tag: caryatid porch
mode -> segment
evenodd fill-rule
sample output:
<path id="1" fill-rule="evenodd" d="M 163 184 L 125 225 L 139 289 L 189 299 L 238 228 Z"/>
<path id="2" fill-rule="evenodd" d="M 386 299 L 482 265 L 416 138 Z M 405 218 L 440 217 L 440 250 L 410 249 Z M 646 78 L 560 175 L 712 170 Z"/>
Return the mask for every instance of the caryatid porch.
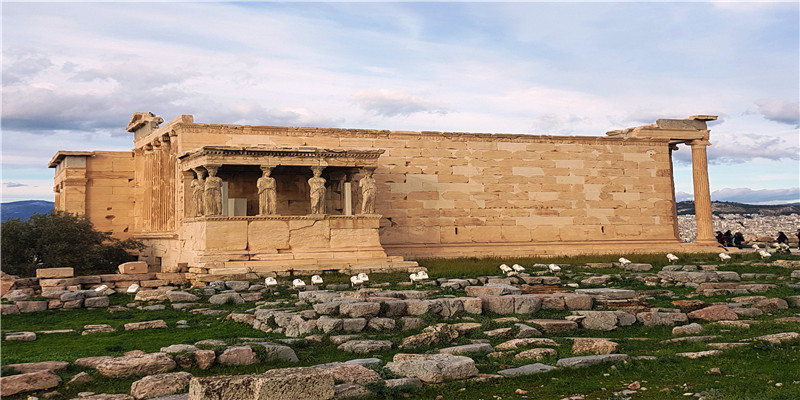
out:
<path id="1" fill-rule="evenodd" d="M 278 148 L 207 146 L 179 157 L 180 168 L 183 172 L 184 214 L 182 235 L 185 254 L 193 254 L 194 264 L 204 264 L 213 268 L 247 267 L 256 272 L 282 269 L 338 269 L 366 263 L 399 262 L 398 258 L 386 256 L 379 239 L 379 215 L 373 214 L 376 188 L 371 175 L 383 150 L 327 150 L 310 147 L 292 148 Z"/>

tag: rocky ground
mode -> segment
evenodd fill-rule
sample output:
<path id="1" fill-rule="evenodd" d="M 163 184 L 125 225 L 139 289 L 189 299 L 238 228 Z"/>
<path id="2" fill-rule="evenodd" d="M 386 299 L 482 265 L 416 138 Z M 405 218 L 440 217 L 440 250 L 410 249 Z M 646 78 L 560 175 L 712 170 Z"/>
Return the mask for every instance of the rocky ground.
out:
<path id="1" fill-rule="evenodd" d="M 699 390 L 704 377 L 667 380 L 624 370 L 672 371 L 669 366 L 700 370 L 713 381 L 743 378 L 729 361 L 743 357 L 794 357 L 785 361 L 796 366 L 800 332 L 800 260 L 787 260 L 764 261 L 739 258 L 728 264 L 688 263 L 669 265 L 626 263 L 537 264 L 524 266 L 526 271 L 505 275 L 495 266 L 491 275 L 437 277 L 434 268 L 430 272 L 434 279 L 413 283 L 378 274 L 360 288 L 337 282 L 292 291 L 284 281 L 278 289 L 268 289 L 260 282 L 227 280 L 196 288 L 164 287 L 139 291 L 133 298 L 113 293 L 106 308 L 38 311 L 27 303 L 47 301 L 42 295 L 81 300 L 87 291 L 66 290 L 55 294 L 13 291 L 4 295 L 3 313 L 2 396 L 9 399 L 53 398 L 108 399 L 223 399 L 440 398 L 540 398 L 568 399 L 695 398 L 713 399 L 736 398 L 745 387 L 725 393 L 726 388 Z M 764 398 L 797 398 L 800 394 L 800 376 L 753 364 L 749 372 L 753 387 L 763 387 Z M 197 337 L 216 325 L 248 336 Z M 70 312 L 77 321 L 85 315 L 100 316 L 95 322 L 68 329 Z M 114 316 L 152 315 L 164 317 L 131 322 Z M 58 350 L 61 337 L 83 349 Z M 41 319 L 51 319 L 48 330 L 22 330 L 26 326 L 42 326 Z M 770 378 L 770 383 L 758 383 L 762 369 Z M 593 377 L 569 381 L 589 370 Z M 775 347 L 781 352 L 763 353 Z"/>

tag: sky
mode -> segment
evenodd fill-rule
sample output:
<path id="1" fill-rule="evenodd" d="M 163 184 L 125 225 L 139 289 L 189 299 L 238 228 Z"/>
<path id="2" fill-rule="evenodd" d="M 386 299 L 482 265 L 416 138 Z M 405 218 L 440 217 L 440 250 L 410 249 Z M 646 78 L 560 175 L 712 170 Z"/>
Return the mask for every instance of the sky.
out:
<path id="1" fill-rule="evenodd" d="M 57 150 L 131 150 L 133 137 L 124 129 L 133 112 L 150 111 L 169 121 L 183 114 L 193 114 L 195 122 L 210 123 L 428 131 L 603 136 L 607 131 L 654 123 L 656 119 L 705 114 L 720 116 L 710 125 L 709 175 L 712 200 L 757 204 L 800 202 L 800 13 L 798 2 L 702 2 L 554 3 L 536 2 L 430 3 L 182 2 L 51 3 L 2 2 L 2 202 L 52 198 L 53 172 L 46 164 Z M 674 156 L 677 200 L 692 198 L 690 148 L 681 146 Z"/>

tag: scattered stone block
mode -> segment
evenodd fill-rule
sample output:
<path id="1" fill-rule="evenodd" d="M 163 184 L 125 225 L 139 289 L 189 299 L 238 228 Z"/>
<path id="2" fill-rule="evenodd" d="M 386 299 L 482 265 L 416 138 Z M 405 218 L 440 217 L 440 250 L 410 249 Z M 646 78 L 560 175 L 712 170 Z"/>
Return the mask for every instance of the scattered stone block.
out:
<path id="1" fill-rule="evenodd" d="M 474 353 L 487 352 L 493 352 L 494 348 L 488 343 L 476 343 L 470 344 L 450 347 L 439 349 L 439 353 L 444 354 L 451 354 L 456 355 Z"/>
<path id="2" fill-rule="evenodd" d="M 697 334 L 703 332 L 703 326 L 697 323 L 693 323 L 685 325 L 674 327 L 671 334 L 676 335 Z"/>
<path id="3" fill-rule="evenodd" d="M 124 330 L 131 330 L 154 329 L 162 329 L 167 328 L 166 322 L 162 320 L 154 320 L 150 321 L 145 321 L 141 322 L 131 323 L 124 324 Z"/>
<path id="4" fill-rule="evenodd" d="M 518 347 L 534 345 L 545 346 L 557 346 L 557 343 L 551 339 L 543 338 L 525 338 L 521 339 L 513 339 L 499 344 L 494 347 L 498 350 L 510 350 L 517 349 Z"/>
<path id="5" fill-rule="evenodd" d="M 464 288 L 467 296 L 472 297 L 484 297 L 508 295 L 517 295 L 521 293 L 520 288 L 505 284 L 492 283 L 481 286 L 468 286 Z"/>
<path id="6" fill-rule="evenodd" d="M 530 364 L 519 367 L 501 370 L 497 373 L 505 377 L 513 377 L 522 376 L 551 371 L 555 368 L 552 366 L 539 363 Z"/>
<path id="7" fill-rule="evenodd" d="M 368 353 L 376 351 L 387 350 L 391 349 L 392 345 L 392 342 L 387 340 L 350 340 L 338 346 L 337 348 L 342 351 L 357 353 Z"/>
<path id="8" fill-rule="evenodd" d="M 789 341 L 794 340 L 800 338 L 800 333 L 794 332 L 782 332 L 784 333 L 779 333 L 760 336 L 754 339 L 767 341 L 771 343 L 778 344 L 785 341 Z"/>
<path id="9" fill-rule="evenodd" d="M 0 396 L 10 396 L 15 394 L 53 388 L 58 386 L 61 382 L 61 378 L 49 371 L 39 371 L 0 377 Z"/>
<path id="10" fill-rule="evenodd" d="M 625 354 L 606 354 L 604 355 L 581 356 L 559 359 L 556 364 L 556 367 L 565 368 L 575 368 L 586 367 L 607 362 L 619 362 L 627 360 L 629 356 Z"/>
<path id="11" fill-rule="evenodd" d="M 572 354 L 584 354 L 588 353 L 595 354 L 613 354 L 618 352 L 619 346 L 618 344 L 607 339 L 593 338 L 573 338 Z"/>
<path id="12" fill-rule="evenodd" d="M 416 378 L 426 383 L 441 383 L 447 380 L 463 380 L 477 375 L 478 371 L 473 360 L 469 357 L 446 354 L 437 354 L 435 355 L 421 355 L 421 357 L 400 361 L 395 361 L 387 363 L 386 368 L 398 375 L 406 377 Z"/>
<path id="13" fill-rule="evenodd" d="M 635 291 L 626 289 L 597 288 L 592 288 L 590 289 L 576 289 L 574 293 L 587 295 L 596 300 L 616 300 L 633 299 L 635 296 Z"/>
<path id="14" fill-rule="evenodd" d="M 192 376 L 189 372 L 176 372 L 172 373 L 158 374 L 145 377 L 132 383 L 130 391 L 131 395 L 137 400 L 144 399 L 149 399 L 161 396 L 165 396 L 178 393 L 188 386 Z"/>
<path id="15" fill-rule="evenodd" d="M 36 341 L 37 337 L 36 333 L 32 332 L 9 332 L 11 333 L 6 333 L 5 338 L 6 341 Z"/>
<path id="16" fill-rule="evenodd" d="M 210 297 L 208 301 L 212 304 L 218 305 L 229 304 L 243 304 L 245 301 L 239 293 L 224 293 L 216 294 Z"/>
<path id="17" fill-rule="evenodd" d="M 737 314 L 726 305 L 716 305 L 693 311 L 688 314 L 688 318 L 693 319 L 698 319 L 708 321 L 733 320 L 739 319 L 738 318 Z"/>
<path id="18" fill-rule="evenodd" d="M 548 319 L 534 319 L 526 321 L 526 322 L 540 326 L 545 333 L 552 333 L 567 332 L 578 328 L 578 324 L 573 321 L 564 320 Z"/>
<path id="19" fill-rule="evenodd" d="M 256 363 L 257 361 L 255 352 L 248 346 L 233 346 L 235 347 L 230 347 L 223 351 L 224 352 L 217 357 L 217 363 L 224 365 L 250 365 Z"/>
<path id="20" fill-rule="evenodd" d="M 118 270 L 120 274 L 144 274 L 148 272 L 148 266 L 146 262 L 140 261 L 136 261 L 132 262 L 127 262 L 119 265 Z"/>
<path id="21" fill-rule="evenodd" d="M 337 363 L 333 363 L 331 364 L 321 365 L 312 367 L 319 369 L 322 373 L 327 374 L 333 377 L 335 382 L 340 382 L 348 384 L 353 384 L 364 385 L 382 380 L 380 376 L 377 372 L 362 365 L 357 364 Z"/>
<path id="22" fill-rule="evenodd" d="M 36 278 L 70 278 L 74 277 L 74 269 L 69 267 L 64 267 L 60 268 L 44 268 L 36 269 Z"/>
<path id="23" fill-rule="evenodd" d="M 82 335 L 97 333 L 105 333 L 114 332 L 115 330 L 111 325 L 105 324 L 90 324 L 83 327 Z"/>
<path id="24" fill-rule="evenodd" d="M 248 290 L 250 286 L 250 282 L 246 281 L 236 280 L 229 280 L 224 282 L 225 285 L 228 289 L 236 291 L 244 291 Z"/>
<path id="25" fill-rule="evenodd" d="M 769 298 L 758 301 L 752 306 L 764 312 L 766 312 L 783 309 L 788 309 L 789 307 L 787 301 L 779 298 Z"/>
<path id="26" fill-rule="evenodd" d="M 691 359 L 695 359 L 705 357 L 711 356 L 715 356 L 721 354 L 721 350 L 709 350 L 705 351 L 695 352 L 690 352 L 676 353 L 675 355 L 679 357 L 683 357 Z"/>
<path id="27" fill-rule="evenodd" d="M 62 370 L 68 367 L 69 363 L 62 361 L 46 361 L 42 362 L 37 362 L 14 364 L 6 365 L 6 367 L 13 369 L 20 373 L 28 373 L 42 371 L 57 371 Z"/>
<path id="28" fill-rule="evenodd" d="M 88 298 L 84 300 L 84 307 L 89 308 L 104 308 L 110 306 L 110 301 L 108 296 L 102 296 L 96 297 Z"/>
<path id="29" fill-rule="evenodd" d="M 168 372 L 176 367 L 176 363 L 167 354 L 161 353 L 150 353 L 152 354 L 133 355 L 129 355 L 118 357 L 96 357 L 84 359 L 87 365 L 95 369 L 104 376 L 116 378 L 135 376 L 145 376 Z M 80 365 L 76 359 L 76 364 Z"/>
<path id="30" fill-rule="evenodd" d="M 678 323 L 688 322 L 687 314 L 676 312 L 664 312 L 653 311 L 649 312 L 636 313 L 636 317 L 638 321 L 647 326 L 659 326 L 661 325 L 672 326 Z"/>
<path id="31" fill-rule="evenodd" d="M 515 358 L 519 360 L 525 360 L 529 359 L 540 360 L 546 357 L 551 356 L 556 356 L 558 352 L 554 349 L 548 348 L 535 348 L 533 349 L 525 350 L 515 355 Z"/>
<path id="32" fill-rule="evenodd" d="M 46 311 L 48 306 L 48 301 L 17 301 L 15 303 L 20 313 L 26 313 L 33 312 Z"/>
<path id="33" fill-rule="evenodd" d="M 195 362 L 198 367 L 204 370 L 210 368 L 214 363 L 216 359 L 216 355 L 214 350 L 198 350 L 194 352 Z"/>
<path id="34" fill-rule="evenodd" d="M 313 368 L 286 368 L 270 370 L 263 374 L 256 375 L 223 376 L 200 378 L 194 378 L 190 381 L 188 400 L 230 400 L 253 399 L 287 400 L 320 399 L 331 399 L 334 395 L 334 380 L 330 375 L 320 374 L 318 370 Z"/>

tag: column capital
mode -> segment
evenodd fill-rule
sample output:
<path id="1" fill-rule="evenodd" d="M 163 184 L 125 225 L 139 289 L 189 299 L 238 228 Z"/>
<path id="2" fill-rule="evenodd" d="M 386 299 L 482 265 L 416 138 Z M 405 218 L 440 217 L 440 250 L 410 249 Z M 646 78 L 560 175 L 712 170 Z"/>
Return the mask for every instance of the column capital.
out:
<path id="1" fill-rule="evenodd" d="M 709 146 L 712 144 L 706 139 L 699 139 L 695 140 L 687 141 L 686 144 L 692 147 L 703 146 Z"/>

